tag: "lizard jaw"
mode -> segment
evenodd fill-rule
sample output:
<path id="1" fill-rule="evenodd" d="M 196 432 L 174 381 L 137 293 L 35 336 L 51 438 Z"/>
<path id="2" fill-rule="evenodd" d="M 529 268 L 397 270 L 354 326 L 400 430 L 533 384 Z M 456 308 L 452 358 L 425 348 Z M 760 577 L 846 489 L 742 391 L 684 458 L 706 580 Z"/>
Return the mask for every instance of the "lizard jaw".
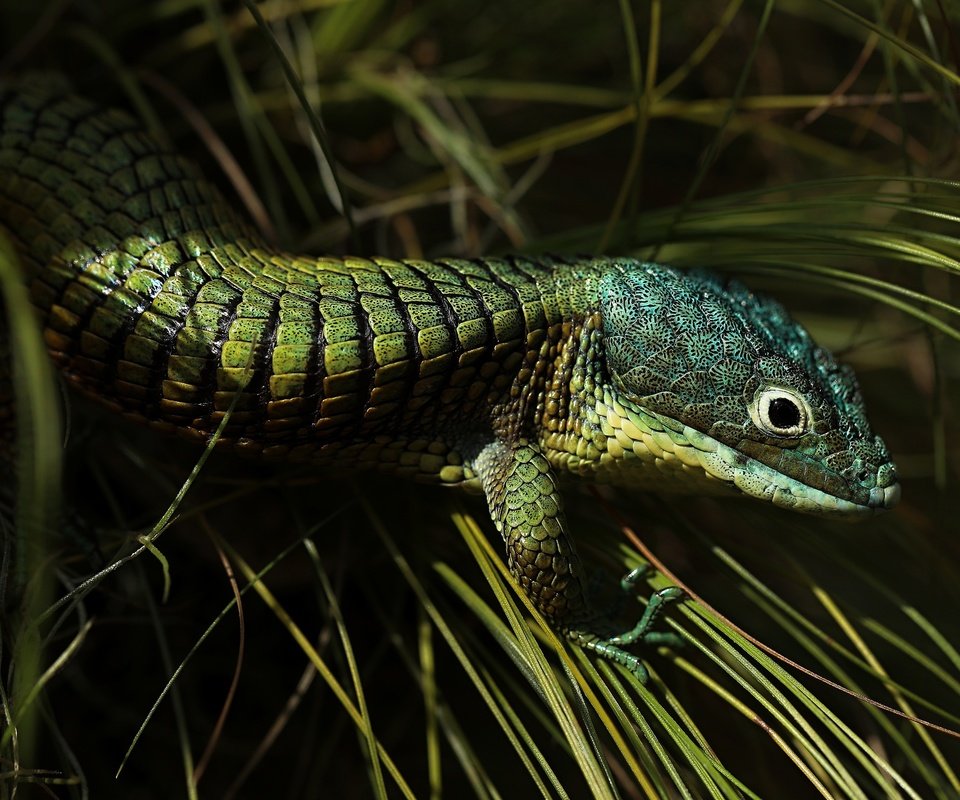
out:
<path id="1" fill-rule="evenodd" d="M 758 499 L 770 501 L 779 506 L 806 513 L 855 516 L 867 516 L 894 507 L 900 499 L 900 483 L 884 487 L 875 486 L 871 489 L 866 503 L 859 503 L 832 495 L 815 487 L 809 486 L 688 427 L 684 425 L 683 434 L 685 439 L 691 442 L 705 470 L 715 477 L 732 483 L 744 494 Z"/>
<path id="2" fill-rule="evenodd" d="M 896 482 L 866 490 L 861 502 L 837 496 L 807 484 L 697 430 L 661 414 L 627 406 L 609 396 L 595 405 L 607 447 L 589 446 L 562 454 L 565 469 L 573 471 L 591 471 L 597 479 L 624 485 L 646 485 L 657 491 L 702 491 L 713 485 L 713 491 L 725 485 L 746 495 L 789 509 L 806 513 L 854 518 L 863 518 L 895 506 L 900 499 L 900 485 Z"/>

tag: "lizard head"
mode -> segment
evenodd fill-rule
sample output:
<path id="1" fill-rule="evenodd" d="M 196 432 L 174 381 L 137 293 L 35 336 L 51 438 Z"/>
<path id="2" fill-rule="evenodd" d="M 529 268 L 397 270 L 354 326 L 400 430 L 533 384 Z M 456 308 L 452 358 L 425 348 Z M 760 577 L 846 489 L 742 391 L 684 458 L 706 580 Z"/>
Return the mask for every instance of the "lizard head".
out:
<path id="1" fill-rule="evenodd" d="M 674 446 L 674 461 L 734 485 L 746 494 L 806 512 L 860 514 L 894 506 L 900 495 L 896 472 L 884 442 L 872 433 L 853 371 L 813 342 L 807 331 L 792 320 L 780 304 L 749 291 L 744 285 L 702 271 L 682 272 L 658 265 L 624 262 L 621 269 L 606 272 L 600 283 L 600 302 L 606 363 L 615 402 L 631 422 L 628 431 L 645 436 L 656 450 Z"/>

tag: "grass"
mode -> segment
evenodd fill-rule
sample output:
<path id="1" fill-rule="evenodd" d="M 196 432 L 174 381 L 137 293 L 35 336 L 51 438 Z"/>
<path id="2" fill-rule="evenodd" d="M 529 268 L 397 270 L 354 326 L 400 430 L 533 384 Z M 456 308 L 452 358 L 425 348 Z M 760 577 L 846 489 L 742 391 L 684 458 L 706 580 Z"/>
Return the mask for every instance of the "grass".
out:
<path id="1" fill-rule="evenodd" d="M 899 510 L 858 526 L 829 523 L 744 503 L 564 489 L 577 544 L 604 586 L 637 565 L 652 565 L 644 591 L 682 585 L 690 598 L 671 607 L 662 624 L 687 645 L 647 651 L 647 685 L 558 641 L 514 590 L 480 502 L 372 476 L 319 476 L 306 469 L 248 463 L 163 440 L 71 398 L 62 483 L 57 409 L 62 408 L 15 280 L 16 255 L 0 247 L 0 275 L 16 362 L 21 481 L 16 518 L 5 514 L 3 587 L 0 796 L 376 797 L 949 798 L 960 796 L 960 686 L 956 420 L 960 327 L 955 9 L 944 2 L 792 0 L 765 2 L 639 3 L 389 3 L 384 0 L 257 4 L 188 0 L 150 3 L 47 4 L 0 8 L 0 70 L 57 69 L 105 104 L 131 107 L 237 196 L 267 236 L 290 248 L 414 256 L 603 251 L 729 271 L 782 299 L 820 340 L 857 368 L 875 427 L 888 440 L 904 479 L 904 500 Z M 70 519 L 54 526 L 60 484 Z"/>

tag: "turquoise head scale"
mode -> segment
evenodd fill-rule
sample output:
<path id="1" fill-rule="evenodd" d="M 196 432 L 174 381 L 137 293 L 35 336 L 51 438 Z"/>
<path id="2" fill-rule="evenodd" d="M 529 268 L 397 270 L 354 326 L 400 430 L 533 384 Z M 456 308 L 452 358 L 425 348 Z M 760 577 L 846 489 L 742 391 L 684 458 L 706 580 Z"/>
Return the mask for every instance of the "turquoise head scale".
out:
<path id="1" fill-rule="evenodd" d="M 754 294 L 741 284 L 701 271 L 683 272 L 659 265 L 625 261 L 620 269 L 603 275 L 599 286 L 606 362 L 620 404 L 683 425 L 696 448 L 710 450 L 711 475 L 730 481 L 745 493 L 805 512 L 862 513 L 893 506 L 900 497 L 896 471 L 883 440 L 872 433 L 854 372 L 812 341 L 808 333 L 791 318 L 780 304 Z"/>

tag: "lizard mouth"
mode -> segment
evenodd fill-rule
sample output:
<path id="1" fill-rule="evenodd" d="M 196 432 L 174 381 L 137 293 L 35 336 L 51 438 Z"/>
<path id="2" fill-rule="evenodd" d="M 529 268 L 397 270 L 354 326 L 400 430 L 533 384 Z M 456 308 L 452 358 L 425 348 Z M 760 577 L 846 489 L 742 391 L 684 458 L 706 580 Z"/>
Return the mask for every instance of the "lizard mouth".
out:
<path id="1" fill-rule="evenodd" d="M 833 471 L 802 458 L 788 450 L 781 450 L 746 442 L 738 449 L 678 421 L 653 411 L 611 404 L 602 409 L 620 450 L 628 450 L 631 444 L 639 445 L 655 456 L 659 467 L 668 463 L 688 471 L 699 472 L 713 484 L 729 486 L 743 494 L 792 510 L 812 514 L 861 518 L 894 507 L 900 498 L 900 487 L 891 464 L 879 467 L 876 486 L 870 487 L 848 481 Z M 768 455 L 764 461 L 755 456 Z M 769 464 L 778 463 L 779 469 Z"/>
<path id="2" fill-rule="evenodd" d="M 692 449 L 705 472 L 712 477 L 731 483 L 745 494 L 791 510 L 814 514 L 858 516 L 865 516 L 894 507 L 900 499 L 900 484 L 894 480 L 888 486 L 858 487 L 850 493 L 858 499 L 844 498 L 805 483 L 766 464 L 685 425 L 680 433 Z"/>

